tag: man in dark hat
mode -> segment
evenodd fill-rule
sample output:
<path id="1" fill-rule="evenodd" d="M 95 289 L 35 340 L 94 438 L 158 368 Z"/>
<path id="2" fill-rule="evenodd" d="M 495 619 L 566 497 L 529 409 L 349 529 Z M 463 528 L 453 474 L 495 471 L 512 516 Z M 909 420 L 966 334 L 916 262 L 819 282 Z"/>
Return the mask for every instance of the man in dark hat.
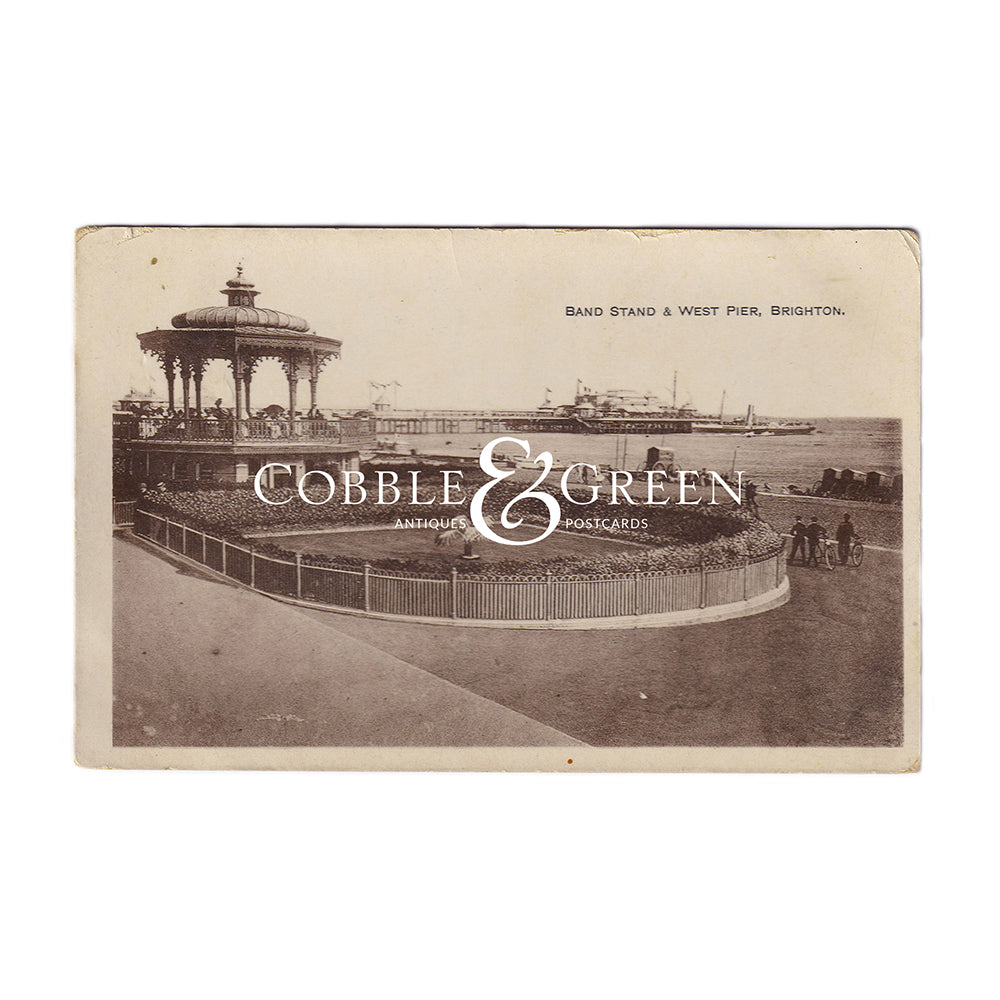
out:
<path id="1" fill-rule="evenodd" d="M 819 566 L 819 544 L 821 539 L 827 537 L 826 529 L 819 523 L 817 517 L 813 516 L 806 530 L 806 535 L 809 545 L 809 552 L 807 565 L 814 565 Z"/>
<path id="2" fill-rule="evenodd" d="M 797 553 L 801 555 L 802 564 L 805 565 L 806 561 L 806 545 L 807 529 L 801 517 L 796 517 L 795 522 L 791 529 L 790 533 L 793 541 L 791 553 L 788 560 L 790 565 L 794 561 Z"/>
<path id="3" fill-rule="evenodd" d="M 852 542 L 856 535 L 849 514 L 845 513 L 843 521 L 838 526 L 836 532 L 836 539 L 838 547 L 838 552 L 839 560 L 842 565 L 846 564 L 849 556 Z"/>

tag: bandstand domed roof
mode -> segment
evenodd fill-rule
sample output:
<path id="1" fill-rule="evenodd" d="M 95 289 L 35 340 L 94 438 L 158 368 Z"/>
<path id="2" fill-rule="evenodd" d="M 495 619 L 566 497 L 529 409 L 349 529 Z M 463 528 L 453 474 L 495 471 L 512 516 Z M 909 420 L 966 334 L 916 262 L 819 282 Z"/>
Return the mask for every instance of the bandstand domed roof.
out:
<path id="1" fill-rule="evenodd" d="M 176 329 L 195 328 L 206 328 L 229 329 L 237 327 L 251 327 L 255 326 L 299 332 L 309 332 L 309 324 L 305 319 L 276 310 L 259 308 L 251 306 L 212 306 L 190 310 L 173 317 L 172 324 Z"/>
<path id="2" fill-rule="evenodd" d="M 238 328 L 259 327 L 263 329 L 301 333 L 309 333 L 310 327 L 307 320 L 281 311 L 256 307 L 254 301 L 259 292 L 254 289 L 254 285 L 243 278 L 242 266 L 238 266 L 236 277 L 226 282 L 227 287 L 220 292 L 228 298 L 228 306 L 209 306 L 190 310 L 172 317 L 172 326 L 177 329 L 216 329 L 225 330 Z"/>

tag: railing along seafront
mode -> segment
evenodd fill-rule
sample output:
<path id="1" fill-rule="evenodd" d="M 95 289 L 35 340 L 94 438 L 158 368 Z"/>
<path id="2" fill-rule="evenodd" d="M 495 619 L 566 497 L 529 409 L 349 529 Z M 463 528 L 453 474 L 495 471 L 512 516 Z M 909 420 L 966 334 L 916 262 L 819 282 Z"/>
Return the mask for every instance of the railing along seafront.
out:
<path id="1" fill-rule="evenodd" d="M 369 418 L 339 418 L 335 419 L 307 418 L 263 418 L 167 417 L 150 417 L 116 412 L 113 419 L 113 432 L 115 441 L 167 441 L 210 442 L 285 441 L 289 440 L 346 443 L 368 440 L 374 438 L 374 422 Z"/>
<path id="2" fill-rule="evenodd" d="M 132 527 L 135 522 L 136 501 L 113 501 L 113 525 L 116 527 Z"/>
<path id="3" fill-rule="evenodd" d="M 332 608 L 386 615 L 441 619 L 516 622 L 543 622 L 665 614 L 744 602 L 776 590 L 785 576 L 784 545 L 762 556 L 735 565 L 637 572 L 603 577 L 563 576 L 547 572 L 543 577 L 494 579 L 460 576 L 454 568 L 449 578 L 433 579 L 405 573 L 381 571 L 370 566 L 355 570 L 305 564 L 300 553 L 291 561 L 256 552 L 250 547 L 229 542 L 160 515 L 139 510 L 135 512 L 135 533 L 167 549 L 172 550 L 263 593 L 322 604 Z"/>

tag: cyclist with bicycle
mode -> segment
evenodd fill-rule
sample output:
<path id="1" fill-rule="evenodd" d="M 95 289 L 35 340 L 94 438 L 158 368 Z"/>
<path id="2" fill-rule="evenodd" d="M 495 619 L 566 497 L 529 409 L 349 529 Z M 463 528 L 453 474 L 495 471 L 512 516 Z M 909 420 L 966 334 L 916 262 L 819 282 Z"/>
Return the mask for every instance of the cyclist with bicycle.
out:
<path id="1" fill-rule="evenodd" d="M 849 514 L 845 513 L 843 521 L 838 525 L 835 536 L 837 544 L 839 561 L 841 565 L 846 565 L 851 552 L 852 544 L 853 540 L 857 537 Z"/>
<path id="2" fill-rule="evenodd" d="M 806 535 L 809 545 L 809 554 L 806 565 L 815 565 L 819 568 L 819 548 L 821 539 L 827 538 L 827 530 L 819 523 L 818 517 L 813 516 L 809 524 L 806 529 Z"/>

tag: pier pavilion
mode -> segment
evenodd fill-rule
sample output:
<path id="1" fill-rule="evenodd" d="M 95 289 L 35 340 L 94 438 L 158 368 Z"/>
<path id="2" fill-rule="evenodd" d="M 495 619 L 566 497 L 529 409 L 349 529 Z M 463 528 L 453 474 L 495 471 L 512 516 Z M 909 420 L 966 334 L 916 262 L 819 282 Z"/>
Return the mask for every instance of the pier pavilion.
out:
<path id="1" fill-rule="evenodd" d="M 139 406 L 114 415 L 115 456 L 123 460 L 128 472 L 138 480 L 178 479 L 241 482 L 251 479 L 261 467 L 273 462 L 288 465 L 292 482 L 313 468 L 335 471 L 358 468 L 361 449 L 375 445 L 374 426 L 371 418 L 321 417 L 317 408 L 318 381 L 326 363 L 340 357 L 342 341 L 318 335 L 304 318 L 255 305 L 259 293 L 240 268 L 221 291 L 228 304 L 198 308 L 173 316 L 170 329 L 157 329 L 138 334 L 140 349 L 156 358 L 166 377 L 166 409 Z M 252 377 L 262 361 L 275 358 L 284 370 L 288 385 L 288 409 L 273 407 L 255 414 L 251 406 Z M 233 376 L 235 407 L 204 406 L 201 383 L 207 366 L 218 359 L 229 367 Z M 309 382 L 309 409 L 303 414 L 297 388 L 303 379 Z M 270 474 L 267 485 L 276 485 Z"/>

